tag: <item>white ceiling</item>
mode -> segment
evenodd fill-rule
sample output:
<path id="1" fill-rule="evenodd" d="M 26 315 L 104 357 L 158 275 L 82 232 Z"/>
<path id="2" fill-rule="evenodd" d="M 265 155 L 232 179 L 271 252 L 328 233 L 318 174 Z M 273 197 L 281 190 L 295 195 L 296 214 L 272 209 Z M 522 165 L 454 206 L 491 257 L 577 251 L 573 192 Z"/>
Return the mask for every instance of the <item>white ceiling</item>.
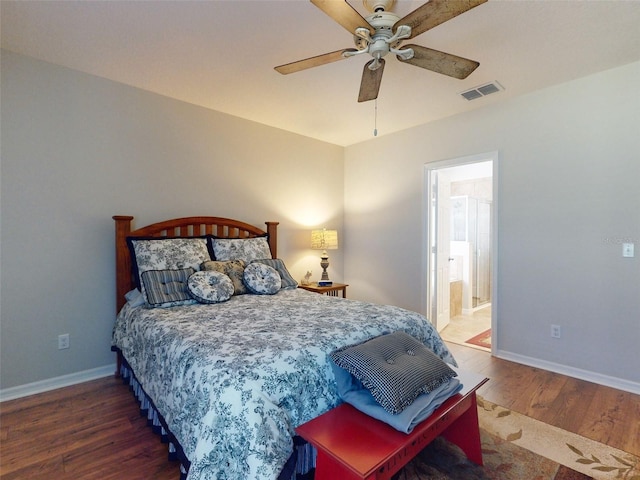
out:
<path id="1" fill-rule="evenodd" d="M 357 103 L 362 68 L 368 59 L 360 56 L 285 76 L 274 71 L 274 66 L 353 46 L 351 35 L 307 0 L 114 1 L 51 1 L 2 0 L 0 4 L 2 48 L 226 113 L 343 146 L 373 138 L 375 102 Z M 415 43 L 479 61 L 481 66 L 465 80 L 457 80 L 388 58 L 378 100 L 377 127 L 379 136 L 625 64 L 640 60 L 640 1 L 611 1 L 491 0 L 411 40 Z M 497 79 L 506 90 L 469 103 L 457 93 Z M 399 0 L 394 10 L 401 17 L 421 5 L 423 1 Z M 364 17 L 368 14 L 359 0 L 349 1 Z"/>

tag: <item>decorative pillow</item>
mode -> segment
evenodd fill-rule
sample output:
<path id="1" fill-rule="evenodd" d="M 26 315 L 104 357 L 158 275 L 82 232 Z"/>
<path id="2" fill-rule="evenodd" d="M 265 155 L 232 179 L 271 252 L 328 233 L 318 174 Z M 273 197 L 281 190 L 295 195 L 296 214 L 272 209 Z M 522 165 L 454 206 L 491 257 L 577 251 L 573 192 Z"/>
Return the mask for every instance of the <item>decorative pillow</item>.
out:
<path id="1" fill-rule="evenodd" d="M 205 271 L 215 271 L 226 274 L 232 281 L 234 288 L 234 295 L 241 295 L 247 293 L 247 289 L 243 282 L 243 277 L 245 266 L 246 266 L 244 260 L 234 260 L 232 261 L 209 261 L 205 262 L 200 266 L 200 270 Z"/>
<path id="2" fill-rule="evenodd" d="M 234 292 L 234 287 L 230 278 L 223 273 L 216 271 L 201 271 L 192 274 L 188 280 L 188 290 L 192 297 L 201 303 L 211 304 L 223 302 L 229 300 Z"/>
<path id="3" fill-rule="evenodd" d="M 276 293 L 281 289 L 282 281 L 278 272 L 273 267 L 260 263 L 251 263 L 244 269 L 244 282 L 251 293 L 258 294 L 266 294 L 271 295 Z"/>
<path id="4" fill-rule="evenodd" d="M 281 278 L 282 283 L 281 288 L 286 289 L 297 288 L 298 284 L 293 278 L 288 271 L 284 263 L 281 259 L 259 259 L 252 262 L 253 263 L 257 262 L 265 264 L 274 268 L 279 274 Z"/>
<path id="5" fill-rule="evenodd" d="M 145 305 L 145 300 L 142 294 L 138 288 L 134 288 L 125 294 L 125 298 L 127 302 L 131 307 L 135 307 Z"/>
<path id="6" fill-rule="evenodd" d="M 134 275 L 145 301 L 150 304 L 142 279 L 142 273 L 149 270 L 173 270 L 193 268 L 196 272 L 199 268 L 200 264 L 211 259 L 207 244 L 207 238 L 203 237 L 195 238 L 149 238 L 143 239 L 132 237 L 126 239 L 132 254 Z"/>
<path id="7" fill-rule="evenodd" d="M 171 270 L 147 270 L 141 275 L 144 288 L 146 292 L 148 305 L 154 307 L 165 307 L 195 303 L 189 293 L 187 283 L 189 276 L 196 272 L 192 267 L 187 269 Z"/>
<path id="8" fill-rule="evenodd" d="M 375 399 L 384 409 L 393 414 L 400 413 L 415 400 L 418 395 L 429 392 L 447 382 L 458 374 L 441 359 L 418 340 L 404 332 L 399 331 L 377 337 L 356 345 L 344 347 L 331 353 L 331 357 L 336 364 L 346 370 L 359 380 L 372 394 Z"/>
<path id="9" fill-rule="evenodd" d="M 272 257 L 266 237 L 252 237 L 254 238 L 234 239 L 223 239 L 215 238 L 212 240 L 215 259 L 219 261 L 242 260 L 247 264 L 256 259 L 271 259 Z"/>

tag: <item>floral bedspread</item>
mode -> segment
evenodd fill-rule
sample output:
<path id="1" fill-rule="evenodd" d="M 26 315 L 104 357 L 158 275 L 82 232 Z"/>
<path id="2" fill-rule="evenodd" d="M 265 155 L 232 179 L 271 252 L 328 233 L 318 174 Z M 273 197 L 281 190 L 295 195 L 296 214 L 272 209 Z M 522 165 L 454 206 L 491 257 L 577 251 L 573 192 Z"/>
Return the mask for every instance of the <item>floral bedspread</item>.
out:
<path id="1" fill-rule="evenodd" d="M 293 289 L 280 291 L 277 295 L 238 295 L 223 303 L 211 305 L 202 304 L 152 309 L 125 306 L 118 317 L 114 329 L 113 342 L 122 352 L 148 396 L 152 399 L 191 462 L 187 480 L 276 479 L 293 449 L 294 428 L 336 406 L 339 402 L 328 354 L 335 349 L 391 331 L 402 330 L 421 340 L 442 358 L 451 363 L 456 363 L 434 328 L 422 315 L 396 307 L 377 305 Z"/>

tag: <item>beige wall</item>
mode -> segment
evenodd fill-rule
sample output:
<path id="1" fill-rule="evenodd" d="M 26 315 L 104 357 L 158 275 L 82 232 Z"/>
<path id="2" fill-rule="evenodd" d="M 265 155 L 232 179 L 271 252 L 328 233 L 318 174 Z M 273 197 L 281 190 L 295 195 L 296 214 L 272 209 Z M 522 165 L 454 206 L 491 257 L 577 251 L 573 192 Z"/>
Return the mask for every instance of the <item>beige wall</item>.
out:
<path id="1" fill-rule="evenodd" d="M 503 356 L 619 385 L 640 392 L 640 257 L 622 258 L 622 242 L 631 241 L 640 246 L 640 97 L 636 91 L 640 81 L 640 63 L 635 63 L 521 97 L 345 148 L 345 173 L 346 279 L 352 284 L 351 297 L 391 303 L 424 312 L 425 273 L 421 261 L 426 243 L 423 233 L 424 202 L 423 173 L 426 163 L 495 151 L 499 152 L 498 202 L 493 207 L 498 220 L 498 284 L 494 296 L 498 325 L 498 353 Z M 550 338 L 550 324 L 562 325 L 562 339 Z"/>
<path id="2" fill-rule="evenodd" d="M 279 251 L 295 278 L 300 279 L 309 268 L 320 277 L 319 253 L 309 249 L 310 228 L 321 226 L 343 230 L 343 148 L 195 106 L 113 82 L 3 51 L 2 55 L 1 246 L 1 385 L 2 389 L 105 366 L 115 362 L 109 345 L 115 312 L 113 214 L 135 215 L 138 227 L 167 218 L 194 215 L 213 215 L 237 218 L 263 227 L 266 220 L 280 221 Z M 331 253 L 330 274 L 337 280 L 342 278 L 342 250 Z M 57 335 L 70 333 L 71 349 L 58 351 Z"/>

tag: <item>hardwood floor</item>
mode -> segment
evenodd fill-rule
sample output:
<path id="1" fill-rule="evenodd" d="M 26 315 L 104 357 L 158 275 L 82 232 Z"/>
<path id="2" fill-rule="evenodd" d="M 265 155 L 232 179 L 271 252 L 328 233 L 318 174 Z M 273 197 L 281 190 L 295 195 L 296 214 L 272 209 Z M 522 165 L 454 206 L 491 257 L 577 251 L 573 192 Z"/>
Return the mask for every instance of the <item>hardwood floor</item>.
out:
<path id="1" fill-rule="evenodd" d="M 167 448 L 146 425 L 146 419 L 140 417 L 137 405 L 127 387 L 117 379 L 110 377 L 0 404 L 0 476 L 2 480 L 25 479 L 43 480 L 112 479 L 179 480 L 178 463 L 167 461 Z M 461 367 L 487 376 L 491 379 L 478 392 L 488 400 L 542 421 L 640 456 L 640 396 L 541 370 L 494 358 L 482 351 L 454 344 L 448 344 Z"/>
<path id="2" fill-rule="evenodd" d="M 25 479 L 40 480 L 103 479 L 176 480 L 180 479 L 178 463 L 167 461 L 168 449 L 146 424 L 146 418 L 140 417 L 138 406 L 127 386 L 113 376 L 21 399 L 0 403 L 0 476 L 1 480 Z"/>
<path id="3" fill-rule="evenodd" d="M 640 457 L 640 395 L 633 394 L 555 373 L 495 358 L 488 353 L 475 349 L 447 343 L 461 367 L 487 376 L 491 380 L 478 390 L 479 394 L 488 400 L 533 418 L 633 454 Z"/>

